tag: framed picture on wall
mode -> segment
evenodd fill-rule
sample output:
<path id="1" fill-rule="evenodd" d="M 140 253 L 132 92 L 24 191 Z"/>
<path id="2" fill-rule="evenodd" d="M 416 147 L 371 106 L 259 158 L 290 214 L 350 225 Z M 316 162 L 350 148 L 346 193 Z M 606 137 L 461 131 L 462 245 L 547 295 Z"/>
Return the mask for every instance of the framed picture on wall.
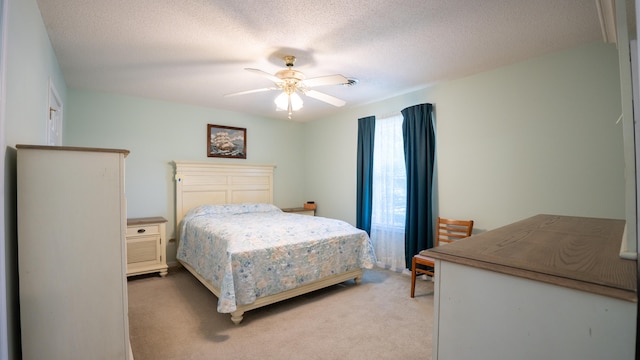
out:
<path id="1" fill-rule="evenodd" d="M 246 159 L 246 128 L 241 128 L 226 126 L 207 124 L 207 157 L 237 158 Z"/>

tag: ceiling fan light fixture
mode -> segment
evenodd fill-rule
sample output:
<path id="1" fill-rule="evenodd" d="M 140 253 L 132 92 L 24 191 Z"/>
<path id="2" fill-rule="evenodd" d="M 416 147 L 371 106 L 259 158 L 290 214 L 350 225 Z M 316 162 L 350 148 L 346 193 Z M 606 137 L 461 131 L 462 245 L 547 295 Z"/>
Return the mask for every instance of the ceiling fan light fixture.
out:
<path id="1" fill-rule="evenodd" d="M 277 90 L 283 91 L 273 100 L 276 106 L 276 110 L 283 111 L 287 111 L 290 120 L 293 112 L 302 109 L 303 105 L 303 101 L 299 94 L 301 94 L 332 105 L 338 107 L 344 106 L 346 102 L 340 99 L 324 93 L 311 89 L 319 86 L 336 85 L 352 86 L 358 82 L 357 79 L 349 79 L 339 74 L 321 76 L 307 79 L 302 72 L 292 69 L 296 59 L 295 56 L 288 55 L 283 57 L 287 68 L 279 71 L 273 74 L 254 68 L 244 68 L 246 70 L 270 79 L 274 83 L 273 87 L 242 91 L 225 95 L 225 97 L 266 91 Z"/>
<path id="2" fill-rule="evenodd" d="M 288 97 L 286 93 L 283 92 L 275 98 L 274 102 L 277 110 L 287 110 L 288 104 Z"/>
<path id="3" fill-rule="evenodd" d="M 297 111 L 301 109 L 303 106 L 303 101 L 301 97 L 296 93 L 295 92 L 290 95 L 290 96 L 292 108 L 293 111 Z"/>
<path id="4" fill-rule="evenodd" d="M 289 110 L 289 100 L 291 103 L 291 111 L 296 111 L 300 110 L 303 106 L 303 101 L 301 97 L 295 92 L 289 95 L 285 92 L 283 92 L 275 98 L 274 102 L 276 105 L 277 110 L 281 110 L 285 111 Z"/>

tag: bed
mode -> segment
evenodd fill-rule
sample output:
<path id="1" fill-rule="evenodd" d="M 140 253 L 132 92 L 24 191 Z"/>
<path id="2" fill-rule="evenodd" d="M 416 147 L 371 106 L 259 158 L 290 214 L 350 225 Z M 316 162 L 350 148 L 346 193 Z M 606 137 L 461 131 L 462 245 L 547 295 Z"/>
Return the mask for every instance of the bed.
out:
<path id="1" fill-rule="evenodd" d="M 191 162 L 176 162 L 176 231 L 179 238 L 177 260 L 218 298 L 218 312 L 231 314 L 232 323 L 239 324 L 247 311 L 350 280 L 360 283 L 364 269 L 373 267 L 375 256 L 369 238 L 365 232 L 339 220 L 283 212 L 273 205 L 273 165 L 246 165 Z"/>

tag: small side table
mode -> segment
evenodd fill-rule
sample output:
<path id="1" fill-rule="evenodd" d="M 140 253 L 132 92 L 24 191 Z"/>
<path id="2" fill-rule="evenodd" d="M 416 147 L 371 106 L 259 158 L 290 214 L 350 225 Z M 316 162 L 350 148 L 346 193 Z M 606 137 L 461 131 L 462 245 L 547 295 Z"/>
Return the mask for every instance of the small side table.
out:
<path id="1" fill-rule="evenodd" d="M 303 207 L 298 207 L 296 208 L 285 208 L 281 209 L 283 212 L 300 214 L 302 215 L 306 215 L 315 216 L 315 209 L 306 209 Z"/>
<path id="2" fill-rule="evenodd" d="M 127 220 L 126 242 L 127 252 L 127 276 L 139 275 L 148 273 L 159 272 L 161 277 L 167 276 L 168 270 L 168 266 L 166 262 L 166 224 L 167 220 L 162 217 L 148 217 L 146 218 L 132 218 Z"/>

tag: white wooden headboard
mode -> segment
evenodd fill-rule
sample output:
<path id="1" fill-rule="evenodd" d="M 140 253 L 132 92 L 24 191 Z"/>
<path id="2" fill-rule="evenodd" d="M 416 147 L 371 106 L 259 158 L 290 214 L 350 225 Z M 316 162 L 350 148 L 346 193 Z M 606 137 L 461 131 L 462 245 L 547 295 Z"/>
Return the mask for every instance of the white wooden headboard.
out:
<path id="1" fill-rule="evenodd" d="M 176 207 L 176 234 L 182 219 L 189 209 L 200 205 L 211 204 L 258 203 L 273 203 L 273 181 L 274 165 L 252 165 L 199 162 L 175 161 Z"/>

